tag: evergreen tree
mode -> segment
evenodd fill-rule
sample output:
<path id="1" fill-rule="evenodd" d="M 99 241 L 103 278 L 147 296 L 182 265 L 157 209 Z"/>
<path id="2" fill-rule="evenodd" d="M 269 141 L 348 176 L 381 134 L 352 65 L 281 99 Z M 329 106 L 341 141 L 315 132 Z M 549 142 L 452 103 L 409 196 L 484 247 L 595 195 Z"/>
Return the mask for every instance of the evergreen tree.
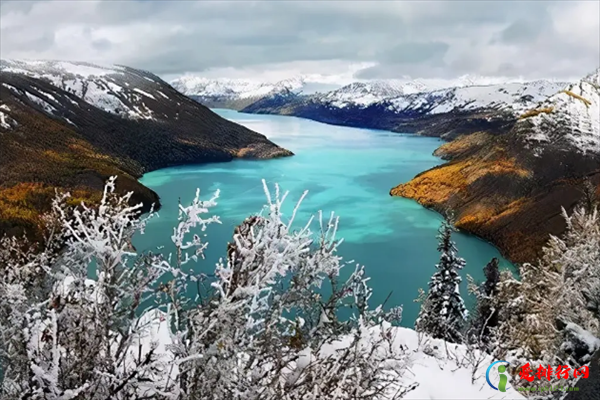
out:
<path id="1" fill-rule="evenodd" d="M 489 345 L 494 342 L 494 329 L 498 324 L 498 308 L 496 298 L 498 290 L 498 284 L 500 280 L 499 261 L 497 258 L 493 258 L 483 269 L 486 278 L 485 282 L 478 286 L 474 282 L 472 277 L 468 276 L 469 284 L 469 291 L 475 295 L 477 300 L 477 305 L 471 319 L 471 325 L 469 331 L 469 339 L 472 344 L 478 345 L 486 350 L 490 351 Z"/>
<path id="2" fill-rule="evenodd" d="M 583 182 L 582 193 L 583 195 L 581 201 L 580 199 L 580 204 L 586 211 L 591 212 L 598 207 L 598 199 L 596 186 L 589 177 L 586 177 Z"/>
<path id="3" fill-rule="evenodd" d="M 451 237 L 453 228 L 449 221 L 445 221 L 440 228 L 438 237 L 439 241 L 438 250 L 441 254 L 440 261 L 436 266 L 436 270 L 429 283 L 429 291 L 422 305 L 416 324 L 417 330 L 428 334 L 435 338 L 441 338 L 451 342 L 462 343 L 462 335 L 461 331 L 468 314 L 461 296 L 459 287 L 461 282 L 459 271 L 466 265 L 465 260 L 457 256 L 457 248 Z"/>

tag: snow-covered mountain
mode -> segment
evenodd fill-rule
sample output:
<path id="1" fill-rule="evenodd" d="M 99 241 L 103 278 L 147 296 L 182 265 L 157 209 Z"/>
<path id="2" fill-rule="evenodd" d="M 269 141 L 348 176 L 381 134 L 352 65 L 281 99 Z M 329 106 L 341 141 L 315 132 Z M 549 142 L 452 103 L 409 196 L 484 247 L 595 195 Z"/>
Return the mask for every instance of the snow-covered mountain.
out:
<path id="1" fill-rule="evenodd" d="M 300 93 L 305 84 L 305 80 L 301 76 L 275 82 L 262 82 L 250 80 L 236 79 L 212 79 L 194 76 L 183 76 L 171 81 L 171 85 L 183 94 L 190 96 L 217 97 L 236 99 L 260 98 L 264 96 L 289 92 L 294 93 Z"/>
<path id="2" fill-rule="evenodd" d="M 512 113 L 519 113 L 536 105 L 569 84 L 565 82 L 559 82 L 538 80 L 533 82 L 499 84 L 480 86 L 471 86 L 457 87 L 432 91 L 397 97 L 389 100 L 391 110 L 398 113 L 419 110 L 429 114 L 439 114 L 462 111 L 491 110 L 505 111 Z"/>
<path id="3" fill-rule="evenodd" d="M 386 81 L 382 80 L 381 81 L 363 82 L 355 82 L 338 89 L 326 93 L 321 95 L 314 95 L 315 99 L 331 105 L 335 107 L 344 107 L 350 104 L 361 106 L 367 106 L 387 99 L 425 91 L 428 88 L 423 84 L 417 81 L 405 82 L 393 80 Z"/>
<path id="4" fill-rule="evenodd" d="M 549 144 L 560 142 L 564 142 L 572 145 L 583 153 L 593 153 L 600 154 L 600 68 L 578 82 L 570 85 L 541 102 L 538 107 L 528 111 L 521 116 L 521 125 L 525 126 L 527 139 L 532 143 Z M 538 146 L 537 150 L 543 148 Z"/>
<path id="5" fill-rule="evenodd" d="M 172 93 L 168 94 L 164 91 L 166 85 L 161 79 L 151 73 L 122 66 L 102 66 L 80 62 L 48 61 L 0 60 L 0 74 L 13 73 L 49 82 L 55 87 L 63 90 L 74 95 L 82 101 L 112 114 L 131 119 L 160 119 L 169 117 L 156 111 L 156 105 L 161 102 L 172 101 Z M 29 90 L 24 92 L 29 99 L 50 113 L 56 113 L 56 99 L 49 93 L 42 91 L 33 84 Z M 18 93 L 16 88 L 5 82 L 2 86 Z"/>

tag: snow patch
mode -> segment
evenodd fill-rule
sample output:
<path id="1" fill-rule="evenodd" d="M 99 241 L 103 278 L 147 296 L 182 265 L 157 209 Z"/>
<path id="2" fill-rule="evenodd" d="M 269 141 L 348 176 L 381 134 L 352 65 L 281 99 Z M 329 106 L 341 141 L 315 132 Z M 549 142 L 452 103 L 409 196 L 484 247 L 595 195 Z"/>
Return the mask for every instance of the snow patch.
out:
<path id="1" fill-rule="evenodd" d="M 151 94 L 144 91 L 138 88 L 134 88 L 133 91 L 134 91 L 141 94 L 145 96 L 153 99 L 156 100 L 156 98 L 152 95 Z"/>
<path id="2" fill-rule="evenodd" d="M 5 104 L 0 104 L 0 127 L 7 129 L 11 129 L 13 127 L 17 125 L 16 121 L 9 116 L 9 114 L 5 113 L 11 111 L 9 107 Z"/>
<path id="3" fill-rule="evenodd" d="M 52 114 L 57 111 L 56 108 L 51 105 L 41 98 L 28 92 L 25 92 L 25 93 L 29 100 L 40 106 L 47 112 Z"/>
<path id="4" fill-rule="evenodd" d="M 145 81 L 149 81 L 156 85 L 161 84 L 147 77 L 140 84 L 139 77 L 144 77 L 142 74 L 137 74 L 135 70 L 117 66 L 103 66 L 86 63 L 62 61 L 40 61 L 0 60 L 0 71 L 18 73 L 46 81 L 78 97 L 89 104 L 104 111 L 126 118 L 139 119 L 153 119 L 153 111 L 142 102 L 144 97 L 156 100 L 155 96 L 142 89 L 149 86 Z M 50 100 L 57 101 L 52 95 L 37 89 L 40 97 Z M 71 104 L 79 106 L 74 100 L 68 99 Z M 42 104 L 39 100 L 32 98 L 37 104 Z M 49 105 L 44 105 L 46 110 L 50 110 Z M 130 85 L 129 81 L 133 81 L 137 85 Z M 167 95 L 161 94 L 167 100 Z M 12 88 L 16 93 L 19 90 Z"/>

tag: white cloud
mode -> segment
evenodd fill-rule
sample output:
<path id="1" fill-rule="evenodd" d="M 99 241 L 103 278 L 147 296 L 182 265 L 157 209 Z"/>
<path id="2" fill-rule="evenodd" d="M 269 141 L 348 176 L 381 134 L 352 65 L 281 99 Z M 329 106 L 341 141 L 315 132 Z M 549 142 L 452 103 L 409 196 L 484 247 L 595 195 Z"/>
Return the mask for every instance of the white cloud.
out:
<path id="1" fill-rule="evenodd" d="M 119 63 L 154 71 L 164 77 L 199 71 L 207 76 L 258 77 L 273 80 L 293 74 L 322 74 L 330 80 L 346 81 L 353 72 L 360 78 L 394 78 L 404 76 L 451 79 L 467 73 L 494 76 L 537 78 L 581 76 L 600 65 L 600 12 L 597 1 L 572 1 L 556 3 L 548 1 L 436 1 L 419 2 L 359 1 L 306 1 L 294 2 L 262 1 L 67 1 L 22 1 L 3 3 L 0 12 L 0 55 L 4 58 L 29 58 L 82 60 L 99 63 Z"/>

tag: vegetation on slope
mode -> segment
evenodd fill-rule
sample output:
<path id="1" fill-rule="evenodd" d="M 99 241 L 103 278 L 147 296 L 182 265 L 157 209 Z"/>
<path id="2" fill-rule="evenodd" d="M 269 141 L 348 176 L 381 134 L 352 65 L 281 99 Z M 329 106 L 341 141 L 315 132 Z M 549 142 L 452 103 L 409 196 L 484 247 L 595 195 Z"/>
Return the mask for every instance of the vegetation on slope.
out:
<path id="1" fill-rule="evenodd" d="M 98 200 L 105 181 L 110 176 L 119 176 L 117 190 L 121 193 L 134 190 L 133 202 L 143 202 L 145 211 L 160 203 L 157 194 L 136 181 L 144 172 L 182 164 L 228 161 L 238 157 L 251 158 L 269 158 L 293 154 L 275 145 L 264 136 L 222 118 L 196 102 L 180 94 L 165 84 L 160 91 L 170 98 L 166 100 L 145 99 L 145 104 L 165 119 L 137 120 L 126 119 L 89 105 L 76 96 L 45 81 L 17 74 L 2 72 L 0 102 L 10 110 L 10 117 L 17 123 L 9 129 L 0 127 L 0 234 L 20 235 L 25 232 L 34 240 L 38 240 L 43 227 L 39 215 L 47 211 L 56 189 L 71 192 L 77 203 L 81 200 L 94 204 Z M 49 98 L 48 103 L 56 110 L 49 114 L 40 104 L 31 101 L 30 96 L 35 93 L 40 98 Z"/>
<path id="2" fill-rule="evenodd" d="M 499 136 L 483 133 L 461 137 L 440 147 L 435 153 L 450 161 L 420 174 L 407 183 L 392 188 L 389 194 L 414 199 L 423 205 L 441 212 L 452 210 L 456 213 L 456 226 L 492 242 L 499 247 L 507 257 L 516 262 L 528 262 L 535 261 L 549 234 L 559 235 L 564 229 L 564 222 L 560 216 L 560 207 L 563 206 L 569 210 L 581 199 L 583 182 L 588 177 L 600 191 L 600 162 L 592 155 L 582 155 L 572 152 L 547 149 L 543 157 L 536 157 L 515 134 Z"/>

